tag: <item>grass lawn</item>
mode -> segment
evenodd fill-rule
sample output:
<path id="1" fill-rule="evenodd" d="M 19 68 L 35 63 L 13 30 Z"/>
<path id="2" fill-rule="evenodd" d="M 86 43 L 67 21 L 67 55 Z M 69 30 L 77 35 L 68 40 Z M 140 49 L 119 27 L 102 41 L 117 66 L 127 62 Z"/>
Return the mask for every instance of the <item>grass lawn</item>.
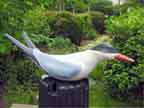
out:
<path id="1" fill-rule="evenodd" d="M 117 100 L 115 100 L 111 98 L 106 90 L 105 86 L 102 81 L 98 81 L 99 80 L 95 81 L 91 81 L 92 83 L 90 87 L 90 91 L 89 95 L 90 101 L 89 100 L 90 104 L 90 108 L 95 107 L 106 107 L 104 108 L 111 107 L 119 107 L 126 106 L 127 104 L 123 102 L 121 102 Z"/>

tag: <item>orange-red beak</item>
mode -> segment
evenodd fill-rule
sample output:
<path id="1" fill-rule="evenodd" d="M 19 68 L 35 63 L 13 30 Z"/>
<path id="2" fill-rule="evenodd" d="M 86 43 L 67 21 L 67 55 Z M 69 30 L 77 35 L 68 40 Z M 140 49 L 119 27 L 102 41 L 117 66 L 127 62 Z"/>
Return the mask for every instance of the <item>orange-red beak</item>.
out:
<path id="1" fill-rule="evenodd" d="M 120 61 L 133 63 L 134 61 L 135 63 L 135 60 L 131 58 L 129 58 L 129 57 L 122 54 L 117 54 L 115 57 L 115 59 Z"/>

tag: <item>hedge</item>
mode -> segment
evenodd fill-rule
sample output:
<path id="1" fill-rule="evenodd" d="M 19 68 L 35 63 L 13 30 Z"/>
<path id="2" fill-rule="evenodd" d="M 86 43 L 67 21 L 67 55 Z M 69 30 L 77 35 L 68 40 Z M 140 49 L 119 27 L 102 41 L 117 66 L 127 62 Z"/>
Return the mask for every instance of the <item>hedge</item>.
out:
<path id="1" fill-rule="evenodd" d="M 25 30 L 31 32 L 31 33 L 40 34 L 50 37 L 61 37 L 68 38 L 74 43 L 79 46 L 83 38 L 84 40 L 86 36 L 90 38 L 88 39 L 92 39 L 96 37 L 96 32 L 103 33 L 104 31 L 104 23 L 105 17 L 104 19 L 104 14 L 99 12 L 93 12 L 82 14 L 73 14 L 70 12 L 65 11 L 61 12 L 51 11 L 46 11 L 45 9 L 37 7 L 39 8 L 32 10 L 29 11 L 25 14 L 24 27 Z"/>
<path id="2" fill-rule="evenodd" d="M 118 91 L 122 93 L 123 91 L 126 95 L 130 92 L 125 92 L 130 90 L 137 86 L 141 83 L 143 83 L 144 73 L 143 68 L 144 70 L 144 30 L 143 24 L 144 26 L 144 19 L 143 14 L 144 16 L 144 12 L 143 8 L 141 8 L 137 7 L 139 8 L 134 8 L 129 11 L 125 13 L 120 16 L 115 16 L 110 18 L 107 22 L 107 30 L 111 35 L 112 33 L 113 41 L 113 46 L 119 50 L 120 52 L 133 58 L 134 60 L 135 58 L 135 63 L 131 64 L 115 62 L 110 63 L 107 68 L 105 72 L 106 79 L 108 83 L 112 89 L 111 92 L 114 92 L 114 90 Z"/>

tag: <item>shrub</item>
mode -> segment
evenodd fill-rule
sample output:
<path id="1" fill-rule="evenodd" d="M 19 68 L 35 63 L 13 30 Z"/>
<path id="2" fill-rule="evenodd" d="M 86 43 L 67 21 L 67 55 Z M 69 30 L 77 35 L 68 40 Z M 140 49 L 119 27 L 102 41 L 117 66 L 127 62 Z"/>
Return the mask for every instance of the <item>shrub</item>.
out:
<path id="1" fill-rule="evenodd" d="M 69 39 L 65 39 L 61 37 L 55 37 L 57 38 L 53 38 L 51 43 L 48 44 L 49 47 L 54 48 L 63 49 L 63 48 L 67 49 L 72 47 L 73 46 Z"/>
<path id="2" fill-rule="evenodd" d="M 144 7 L 138 3 L 137 4 L 135 0 L 133 1 L 129 0 L 131 1 L 128 1 L 125 3 L 121 5 L 117 5 L 113 7 L 113 15 L 119 15 L 128 11 L 132 8 L 137 7 Z"/>
<path id="3" fill-rule="evenodd" d="M 41 7 L 35 7 L 37 8 L 27 11 L 24 15 L 24 29 L 29 32 L 32 33 L 46 35 L 46 36 L 50 34 L 49 33 L 51 32 L 47 19 L 48 20 L 47 16 L 45 16 L 45 9 Z"/>
<path id="4" fill-rule="evenodd" d="M 1 14 L 0 19 L 0 26 L 1 32 L 5 32 L 14 33 L 13 30 L 16 30 L 14 29 L 18 30 L 20 29 L 22 25 L 21 25 L 22 23 L 21 20 L 22 19 L 21 16 L 23 15 L 24 11 L 25 10 L 22 10 L 20 6 L 21 2 L 16 2 L 16 4 L 11 1 L 3 0 L 4 1 L 0 1 L 0 16 Z M 15 26 L 18 25 L 20 26 Z M 20 25 L 19 23 L 20 23 L 21 23 Z"/>
<path id="5" fill-rule="evenodd" d="M 91 16 L 87 13 L 83 13 L 85 14 L 76 14 L 76 17 L 79 22 L 79 24 L 82 30 L 83 36 L 84 34 L 83 39 L 90 39 L 91 37 L 91 35 L 92 33 L 97 34 L 93 32 L 96 32 L 96 30 L 94 30 L 92 23 Z M 95 36 L 96 36 L 96 35 L 95 34 Z M 92 37 L 93 37 L 93 36 L 92 35 Z"/>
<path id="6" fill-rule="evenodd" d="M 105 17 L 104 19 L 104 14 L 100 12 L 90 12 L 88 13 L 80 14 L 76 14 L 76 16 L 82 29 L 83 33 L 85 39 L 93 39 L 97 37 L 97 32 L 102 33 L 104 32 L 104 23 Z"/>
<path id="7" fill-rule="evenodd" d="M 80 45 L 80 43 L 83 38 L 88 39 L 94 39 L 96 36 L 96 31 L 100 32 L 101 34 L 104 30 L 104 14 L 103 14 L 99 12 L 94 12 L 83 14 L 77 14 L 73 15 L 72 13 L 64 11 L 64 12 L 46 11 L 42 8 L 40 7 L 36 7 L 38 8 L 29 11 L 23 16 L 25 16 L 24 21 L 24 29 L 32 34 L 40 35 L 38 34 L 40 34 L 47 37 L 61 37 L 68 38 L 74 43 L 77 45 Z"/>
<path id="8" fill-rule="evenodd" d="M 105 23 L 104 25 L 105 19 L 105 17 L 103 13 L 99 12 L 95 12 L 97 11 L 93 12 L 90 12 L 90 14 L 93 26 L 99 33 L 104 33 L 105 29 Z"/>
<path id="9" fill-rule="evenodd" d="M 105 72 L 106 79 L 109 84 L 112 88 L 112 93 L 114 89 L 115 90 L 122 92 L 124 92 L 131 89 L 136 86 L 140 84 L 139 83 L 143 82 L 143 78 L 144 76 L 142 68 L 144 68 L 144 46 L 144 33 L 143 29 L 144 21 L 144 17 L 143 19 L 144 12 L 143 8 L 135 8 L 130 11 L 125 13 L 120 16 L 116 17 L 111 17 L 107 22 L 107 31 L 113 35 L 113 40 L 112 42 L 113 44 L 120 52 L 125 54 L 135 59 L 135 63 L 133 64 L 119 63 L 113 62 L 110 64 L 109 64 L 107 69 Z"/>
<path id="10" fill-rule="evenodd" d="M 47 37 L 43 35 L 39 34 L 40 35 L 36 34 L 31 34 L 31 38 L 33 42 L 39 46 L 40 48 L 44 47 L 45 48 L 46 47 L 52 49 L 68 49 L 69 47 L 69 49 L 73 47 L 73 45 L 69 39 L 65 39 L 62 37 L 57 37 L 53 38 Z"/>
<path id="11" fill-rule="evenodd" d="M 111 15 L 113 11 L 113 9 L 112 2 L 108 0 L 91 0 L 90 4 L 91 10 L 95 11 L 99 11 L 105 13 L 103 14 Z"/>
<path id="12" fill-rule="evenodd" d="M 47 47 L 47 46 L 52 40 L 53 39 L 49 37 L 41 34 L 32 34 L 34 33 L 30 34 L 31 38 L 32 41 L 39 47 L 43 47 L 43 46 Z"/>
<path id="13" fill-rule="evenodd" d="M 1 33 L 0 36 L 0 55 L 3 56 L 1 55 L 5 55 L 9 53 L 10 53 L 10 52 L 12 49 L 12 47 L 10 43 L 5 39 L 4 38 L 4 37 Z"/>
<path id="14" fill-rule="evenodd" d="M 58 13 L 54 11 L 53 12 L 49 11 L 47 12 L 44 8 L 38 7 L 37 8 L 29 11 L 25 14 L 24 27 L 24 29 L 30 33 L 31 35 L 35 34 L 36 35 L 41 37 L 39 38 L 43 37 L 43 40 L 38 39 L 37 41 L 43 41 L 48 37 L 57 37 L 61 36 L 65 38 L 69 38 L 72 42 L 78 45 L 80 44 L 81 40 L 82 33 L 77 20 L 76 19 L 71 13 L 67 12 L 60 12 Z M 44 37 L 43 36 L 47 37 L 45 38 Z"/>
<path id="15" fill-rule="evenodd" d="M 77 0 L 67 0 L 65 5 L 65 9 L 69 11 L 73 12 L 73 11 L 78 13 L 83 12 L 85 12 L 86 11 L 88 6 L 87 7 L 87 3 L 86 5 L 83 1 Z"/>
<path id="16" fill-rule="evenodd" d="M 26 31 L 28 31 L 31 36 L 31 34 L 40 35 L 40 34 L 47 37 L 61 37 L 68 38 L 74 43 L 77 45 L 80 45 L 80 43 L 83 38 L 88 39 L 94 39 L 96 36 L 96 31 L 100 32 L 98 33 L 103 33 L 104 31 L 104 14 L 99 12 L 94 12 L 83 14 L 75 14 L 75 15 L 69 12 L 64 11 L 64 12 L 47 11 L 43 8 L 38 6 L 34 9 L 28 11 L 24 14 L 24 18 L 23 19 L 24 25 L 23 29 Z M 83 37 L 84 36 L 86 37 Z"/>
<path id="17" fill-rule="evenodd" d="M 7 0 L 4 0 L 0 1 L 0 28 L 1 32 L 5 32 L 4 33 L 6 32 L 14 34 L 17 31 L 21 31 L 23 28 L 23 18 L 24 18 L 23 16 L 25 12 L 31 10 L 31 9 L 36 7 L 37 5 L 37 3 L 29 0 L 13 0 L 15 1 Z"/>
<path id="18" fill-rule="evenodd" d="M 64 36 L 65 38 L 69 38 L 72 42 L 78 45 L 80 45 L 81 40 L 82 32 L 81 28 L 80 28 L 78 20 L 70 13 L 66 12 L 59 12 L 61 13 L 57 13 L 56 16 L 55 14 L 51 20 L 49 20 L 49 24 L 53 32 L 53 35 L 56 36 Z"/>
<path id="19" fill-rule="evenodd" d="M 0 34 L 0 56 L 9 55 L 12 51 L 16 50 L 15 46 L 14 48 L 10 41 L 5 38 L 4 34 Z M 19 32 L 15 32 L 17 33 L 14 33 L 13 37 L 14 35 L 17 40 L 17 38 L 21 39 L 19 36 Z"/>
<path id="20" fill-rule="evenodd" d="M 37 68 L 36 67 L 32 62 L 26 59 L 18 59 L 15 61 L 9 61 L 9 63 L 7 63 L 7 68 L 3 73 L 4 76 L 6 73 L 6 77 L 4 78 L 9 79 L 6 81 L 8 85 L 9 86 L 11 87 L 14 88 L 19 85 L 23 85 L 27 88 L 28 87 L 34 87 L 38 82 L 38 80 L 41 74 L 41 71 Z"/>
<path id="21" fill-rule="evenodd" d="M 98 35 L 96 31 L 97 30 L 94 30 L 93 28 L 89 30 L 86 35 L 86 39 L 92 40 L 98 37 Z"/>

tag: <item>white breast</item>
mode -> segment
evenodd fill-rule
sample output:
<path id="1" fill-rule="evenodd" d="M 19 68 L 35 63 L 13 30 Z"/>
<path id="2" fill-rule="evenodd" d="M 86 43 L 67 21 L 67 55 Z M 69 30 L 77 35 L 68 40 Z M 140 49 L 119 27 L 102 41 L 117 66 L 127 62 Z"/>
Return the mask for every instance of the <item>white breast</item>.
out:
<path id="1" fill-rule="evenodd" d="M 50 58 L 50 56 L 58 60 L 66 63 L 77 64 L 80 66 L 81 70 L 78 75 L 72 78 L 71 80 L 79 80 L 85 78 L 87 78 L 89 74 L 95 67 L 98 61 L 99 62 L 101 60 L 101 56 L 98 54 L 87 51 L 82 51 L 84 52 L 80 52 L 64 55 L 51 55 L 44 53 L 45 54 L 49 56 Z M 43 53 L 41 52 L 36 50 L 35 49 L 34 54 L 37 55 L 37 53 Z"/>
<path id="2" fill-rule="evenodd" d="M 95 55 L 85 51 L 84 52 L 80 52 L 66 55 L 50 55 L 61 61 L 66 62 L 67 62 L 80 65 L 81 67 L 81 71 L 78 75 L 71 79 L 73 80 L 77 80 L 85 78 L 87 78 L 89 74 L 95 67 L 97 62 L 99 61 L 99 57 Z"/>

